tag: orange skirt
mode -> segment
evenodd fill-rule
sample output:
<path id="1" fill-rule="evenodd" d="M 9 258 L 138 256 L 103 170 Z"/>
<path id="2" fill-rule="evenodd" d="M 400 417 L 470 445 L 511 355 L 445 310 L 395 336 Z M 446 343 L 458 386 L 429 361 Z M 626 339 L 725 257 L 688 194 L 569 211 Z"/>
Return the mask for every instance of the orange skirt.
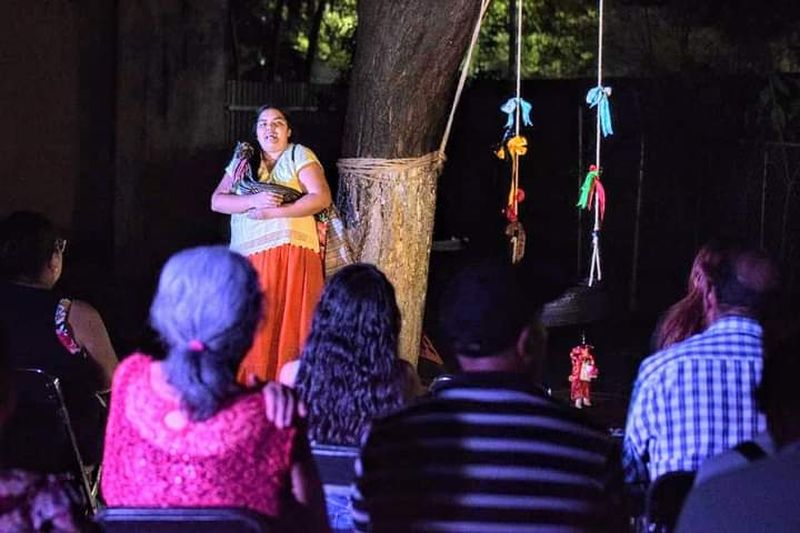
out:
<path id="1" fill-rule="evenodd" d="M 322 291 L 323 283 L 322 263 L 319 254 L 308 249 L 286 244 L 247 256 L 258 273 L 264 296 L 263 319 L 256 332 L 253 344 L 240 366 L 237 379 L 241 384 L 252 384 L 254 379 L 259 382 L 276 379 L 280 369 L 285 363 L 297 359 L 310 329 L 314 309 Z"/>

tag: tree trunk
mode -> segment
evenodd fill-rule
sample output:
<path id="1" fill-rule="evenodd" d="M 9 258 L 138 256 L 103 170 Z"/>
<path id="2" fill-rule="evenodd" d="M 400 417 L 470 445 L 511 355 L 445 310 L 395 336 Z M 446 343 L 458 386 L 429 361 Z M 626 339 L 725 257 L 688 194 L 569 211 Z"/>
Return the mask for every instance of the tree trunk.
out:
<path id="1" fill-rule="evenodd" d="M 280 59 L 281 34 L 283 30 L 284 18 L 284 11 L 287 0 L 278 0 L 273 15 L 271 33 L 267 38 L 271 40 L 271 47 L 269 51 L 269 56 L 267 66 L 267 81 L 274 82 L 278 69 L 278 63 Z"/>
<path id="2" fill-rule="evenodd" d="M 314 13 L 308 35 L 309 43 L 305 63 L 305 80 L 310 83 L 313 65 L 317 52 L 319 40 L 319 35 L 324 12 L 327 4 L 327 0 L 319 0 Z"/>
<path id="3" fill-rule="evenodd" d="M 474 0 L 405 0 L 371 0 L 359 2 L 357 43 L 345 124 L 342 152 L 345 158 L 418 158 L 437 149 L 453 97 L 458 70 L 480 11 L 481 2 Z M 417 362 L 425 297 L 439 165 L 429 159 L 411 168 L 387 164 L 367 175 L 348 169 L 353 159 L 340 161 L 340 188 L 337 202 L 355 239 L 355 251 L 360 260 L 377 264 L 394 283 L 403 319 L 401 338 L 401 356 L 413 363 Z"/>

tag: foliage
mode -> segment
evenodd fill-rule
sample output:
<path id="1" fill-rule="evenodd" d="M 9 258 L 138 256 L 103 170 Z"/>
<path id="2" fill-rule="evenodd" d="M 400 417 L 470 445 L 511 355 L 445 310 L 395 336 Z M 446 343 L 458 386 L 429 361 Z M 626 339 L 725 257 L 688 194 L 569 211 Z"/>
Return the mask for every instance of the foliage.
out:
<path id="1" fill-rule="evenodd" d="M 335 71 L 347 73 L 354 49 L 356 22 L 356 0 L 231 0 L 231 16 L 234 56 L 238 65 L 233 76 L 237 78 L 270 80 L 275 79 L 308 81 L 311 71 L 310 66 L 315 61 L 320 61 Z M 323 8 L 321 24 L 314 26 L 314 17 L 319 8 Z M 316 50 L 312 51 L 314 57 L 308 57 L 312 41 L 316 43 Z"/>
<path id="2" fill-rule="evenodd" d="M 317 58 L 331 68 L 340 72 L 345 72 L 349 71 L 354 50 L 355 40 L 355 31 L 357 26 L 356 5 L 356 0 L 331 0 L 328 5 L 323 17 L 319 35 L 319 48 L 317 54 Z M 307 54 L 309 41 L 308 34 L 298 30 L 294 40 L 294 48 L 303 54 Z"/>
<path id="3" fill-rule="evenodd" d="M 348 74 L 354 50 L 357 19 L 355 0 L 231 0 L 235 55 L 239 65 L 234 76 L 251 79 L 306 79 L 309 74 L 307 63 L 310 43 L 317 37 L 316 60 L 345 78 Z M 523 50 L 522 69 L 524 77 L 570 77 L 589 75 L 593 67 L 597 17 L 595 2 L 584 0 L 523 0 Z M 510 48 L 512 40 L 508 31 L 517 31 L 509 25 L 509 7 L 514 4 L 511 0 L 493 0 L 483 25 L 473 72 L 478 77 L 500 78 L 507 75 L 515 53 Z M 314 35 L 313 14 L 322 1 L 325 9 L 316 37 Z"/>
<path id="4" fill-rule="evenodd" d="M 540 77 L 556 78 L 586 76 L 591 74 L 594 64 L 597 33 L 597 11 L 595 2 L 582 0 L 523 0 L 522 29 L 522 56 L 521 65 L 523 78 Z M 491 5 L 482 26 L 474 69 L 476 75 L 481 77 L 496 78 L 512 75 L 515 51 L 511 49 L 512 38 L 510 32 L 516 32 L 516 25 L 511 27 L 509 13 L 515 3 L 508 0 L 495 0 Z"/>

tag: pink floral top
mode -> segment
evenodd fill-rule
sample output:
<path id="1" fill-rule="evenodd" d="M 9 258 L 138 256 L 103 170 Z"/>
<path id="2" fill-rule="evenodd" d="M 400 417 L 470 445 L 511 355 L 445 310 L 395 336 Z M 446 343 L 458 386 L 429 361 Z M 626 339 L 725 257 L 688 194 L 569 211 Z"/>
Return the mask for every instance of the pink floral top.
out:
<path id="1" fill-rule="evenodd" d="M 244 507 L 269 516 L 279 516 L 281 504 L 289 493 L 289 476 L 294 430 L 279 430 L 266 419 L 263 395 L 259 392 L 244 393 L 206 421 L 193 422 L 180 410 L 178 393 L 165 381 L 160 365 L 144 354 L 132 354 L 120 364 L 114 375 L 103 462 L 102 494 L 109 506 L 176 507 Z"/>

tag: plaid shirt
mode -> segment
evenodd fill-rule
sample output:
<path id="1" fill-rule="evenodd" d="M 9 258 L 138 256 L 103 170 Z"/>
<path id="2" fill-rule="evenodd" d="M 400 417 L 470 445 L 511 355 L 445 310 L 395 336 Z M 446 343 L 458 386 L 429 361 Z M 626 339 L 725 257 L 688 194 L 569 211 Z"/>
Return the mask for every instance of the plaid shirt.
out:
<path id="1" fill-rule="evenodd" d="M 653 355 L 642 362 L 634 388 L 626 425 L 623 454 L 626 482 L 646 484 L 664 473 L 679 470 L 695 471 L 703 460 L 732 447 L 765 429 L 765 418 L 758 413 L 755 403 L 754 392 L 762 373 L 762 328 L 754 319 L 738 316 L 726 316 L 716 321 L 705 331 Z"/>

